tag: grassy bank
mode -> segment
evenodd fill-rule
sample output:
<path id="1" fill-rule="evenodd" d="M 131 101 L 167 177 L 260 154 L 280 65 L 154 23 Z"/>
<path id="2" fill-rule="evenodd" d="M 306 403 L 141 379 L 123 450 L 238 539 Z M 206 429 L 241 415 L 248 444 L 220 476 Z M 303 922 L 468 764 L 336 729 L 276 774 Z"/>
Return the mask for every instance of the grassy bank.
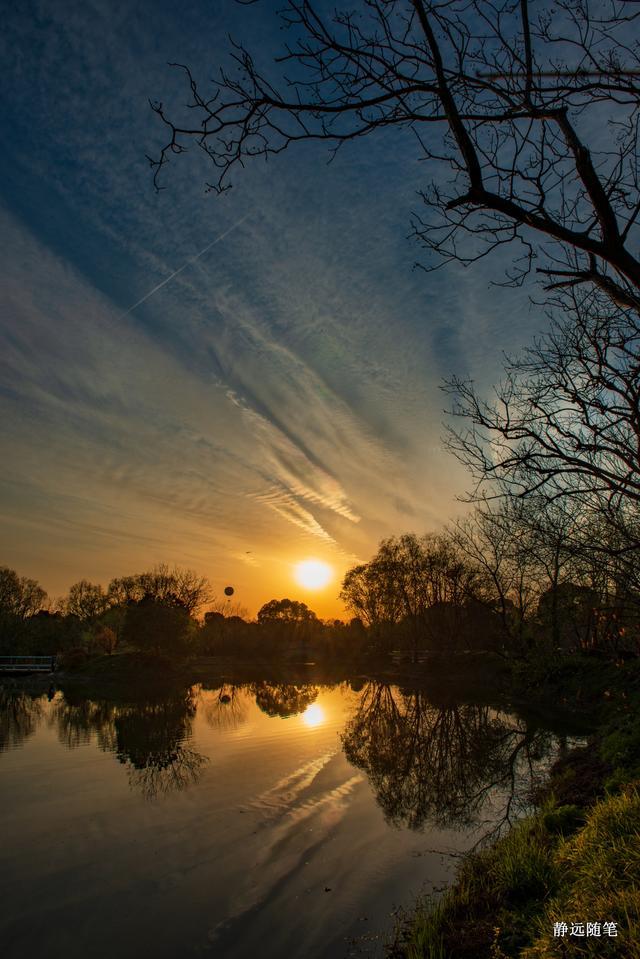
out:
<path id="1" fill-rule="evenodd" d="M 587 745 L 571 751 L 556 763 L 544 788 L 534 797 L 536 810 L 488 848 L 464 858 L 454 885 L 439 899 L 421 902 L 399 933 L 390 955 L 407 959 L 543 959 L 616 956 L 625 959 L 640 959 L 640 673 L 637 666 L 622 667 L 573 663 L 570 673 L 562 663 L 554 676 L 545 676 L 544 694 L 592 711 L 599 726 Z M 600 936 L 569 935 L 573 924 L 600 922 Z M 604 934 L 604 922 L 616 923 L 617 937 Z M 567 923 L 566 935 L 554 935 L 554 923 Z"/>

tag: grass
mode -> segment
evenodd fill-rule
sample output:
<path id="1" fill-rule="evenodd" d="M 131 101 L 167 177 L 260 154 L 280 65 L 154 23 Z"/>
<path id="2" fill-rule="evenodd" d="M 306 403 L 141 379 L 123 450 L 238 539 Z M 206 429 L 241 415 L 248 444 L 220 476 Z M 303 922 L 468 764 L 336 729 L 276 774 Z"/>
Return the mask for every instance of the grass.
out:
<path id="1" fill-rule="evenodd" d="M 559 892 L 548 903 L 538 923 L 538 930 L 532 945 L 521 952 L 522 959 L 575 959 L 585 957 L 623 956 L 627 959 L 640 959 L 640 794 L 635 786 L 630 786 L 620 795 L 610 796 L 596 804 L 591 811 L 584 827 L 571 839 L 560 844 L 553 857 L 560 874 Z M 618 930 L 618 937 L 553 938 L 553 922 L 594 922 L 616 922 Z"/>
<path id="2" fill-rule="evenodd" d="M 439 899 L 419 903 L 389 955 L 401 959 L 599 959 L 640 959 L 640 695 L 635 664 L 631 677 L 609 670 L 601 678 L 607 683 L 606 698 L 597 688 L 591 667 L 585 677 L 574 677 L 573 687 L 583 698 L 608 703 L 600 715 L 600 729 L 587 746 L 575 749 L 555 764 L 548 783 L 537 795 L 538 812 L 515 825 L 509 833 L 484 850 L 463 859 L 456 881 Z M 553 937 L 553 922 L 588 922 L 617 922 L 618 937 Z"/>
<path id="3" fill-rule="evenodd" d="M 541 815 L 521 821 L 505 836 L 488 849 L 469 856 L 464 860 L 455 884 L 437 902 L 424 904 L 416 914 L 398 954 L 411 959 L 479 959 L 496 955 L 496 948 L 508 948 L 507 955 L 517 955 L 517 950 L 531 940 L 532 924 L 542 909 L 545 901 L 558 886 L 559 873 L 552 854 L 561 834 L 547 830 Z"/>
<path id="4" fill-rule="evenodd" d="M 466 858 L 455 884 L 438 901 L 421 905 L 415 914 L 396 955 L 412 959 L 570 959 L 611 956 L 640 959 L 640 794 L 633 784 L 618 795 L 609 796 L 595 804 L 585 817 L 580 808 L 550 806 L 516 825 L 509 834 L 484 851 Z M 568 923 L 593 921 L 617 923 L 618 937 L 553 938 L 553 924 L 562 921 Z"/>

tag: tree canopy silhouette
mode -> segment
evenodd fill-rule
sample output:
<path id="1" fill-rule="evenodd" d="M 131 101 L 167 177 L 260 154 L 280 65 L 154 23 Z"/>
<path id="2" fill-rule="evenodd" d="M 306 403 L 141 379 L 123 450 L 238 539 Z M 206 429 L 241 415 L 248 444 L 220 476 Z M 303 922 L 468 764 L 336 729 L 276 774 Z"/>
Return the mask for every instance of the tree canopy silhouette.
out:
<path id="1" fill-rule="evenodd" d="M 35 580 L 24 577 L 19 577 L 15 571 L 7 567 L 0 567 L 0 616 L 7 615 L 22 620 L 35 614 L 47 599 L 47 593 Z"/>
<path id="2" fill-rule="evenodd" d="M 504 378 L 488 399 L 480 395 L 472 382 L 453 377 L 444 388 L 454 397 L 452 413 L 465 422 L 448 430 L 448 446 L 471 471 L 476 483 L 472 498 L 488 493 L 511 496 L 544 498 L 548 501 L 576 499 L 581 506 L 606 518 L 635 546 L 640 542 L 637 515 L 640 495 L 640 325 L 637 311 L 615 307 L 599 294 L 580 295 L 570 291 L 571 308 L 567 310 L 566 297 L 552 317 L 550 329 L 516 357 L 508 359 Z"/>
<path id="3" fill-rule="evenodd" d="M 520 283 L 541 250 L 547 259 L 541 270 L 551 286 L 587 284 L 600 289 L 616 304 L 637 309 L 640 304 L 640 262 L 637 257 L 639 200 L 636 159 L 640 97 L 640 47 L 632 32 L 640 14 L 635 5 L 614 0 L 601 3 L 544 0 L 534 6 L 526 0 L 499 0 L 489 5 L 479 0 L 394 0 L 364 0 L 329 12 L 309 0 L 287 0 L 279 15 L 286 39 L 274 67 L 264 63 L 264 55 L 231 41 L 229 54 L 231 67 L 221 67 L 205 90 L 188 65 L 172 64 L 184 73 L 191 99 L 181 115 L 157 101 L 151 104 L 169 135 L 152 164 L 157 186 L 166 163 L 193 144 L 203 151 L 216 173 L 209 187 L 219 193 L 230 187 L 232 175 L 250 159 L 275 155 L 302 141 L 326 142 L 332 158 L 343 145 L 391 127 L 413 135 L 416 153 L 434 178 L 421 192 L 428 213 L 414 218 L 415 235 L 442 259 L 472 263 L 497 247 L 517 241 L 519 253 L 508 278 Z"/>
<path id="4" fill-rule="evenodd" d="M 285 598 L 281 600 L 273 599 L 262 606 L 257 615 L 257 620 L 260 625 L 281 624 L 300 625 L 317 621 L 317 615 L 302 602 Z"/>

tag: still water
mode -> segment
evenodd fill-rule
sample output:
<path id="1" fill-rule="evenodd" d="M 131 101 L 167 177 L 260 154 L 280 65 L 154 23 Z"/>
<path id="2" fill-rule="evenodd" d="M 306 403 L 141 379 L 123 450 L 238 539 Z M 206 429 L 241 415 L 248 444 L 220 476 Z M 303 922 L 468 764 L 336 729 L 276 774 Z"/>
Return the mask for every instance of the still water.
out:
<path id="1" fill-rule="evenodd" d="M 567 741 L 508 712 L 470 704 L 435 705 L 424 693 L 363 680 L 329 686 L 264 683 L 189 688 L 138 702 L 93 698 L 75 693 L 35 696 L 16 688 L 0 687 L 0 952 L 4 959 L 48 958 L 207 959 L 339 959 L 349 956 L 383 956 L 397 906 L 409 906 L 417 894 L 440 888 L 452 877 L 458 853 L 521 812 L 532 785 Z"/>

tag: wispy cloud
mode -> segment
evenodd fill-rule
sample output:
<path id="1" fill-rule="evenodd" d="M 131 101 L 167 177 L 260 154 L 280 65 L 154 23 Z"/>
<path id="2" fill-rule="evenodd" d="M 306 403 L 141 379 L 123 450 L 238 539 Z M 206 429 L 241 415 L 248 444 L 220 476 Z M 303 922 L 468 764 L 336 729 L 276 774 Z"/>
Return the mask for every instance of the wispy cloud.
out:
<path id="1" fill-rule="evenodd" d="M 95 576 L 118 571 L 123 551 L 136 562 L 183 558 L 212 575 L 236 576 L 250 590 L 253 564 L 271 589 L 270 571 L 312 546 L 343 565 L 347 557 L 371 555 L 379 538 L 407 528 L 425 529 L 455 510 L 453 495 L 465 478 L 438 443 L 442 403 L 437 384 L 452 369 L 488 377 L 500 360 L 483 338 L 503 324 L 515 339 L 518 323 L 497 318 L 494 303 L 467 275 L 455 281 L 410 272 L 416 249 L 406 241 L 407 218 L 423 173 L 407 146 L 390 136 L 344 154 L 329 168 L 322 153 L 284 154 L 268 167 L 248 165 L 232 194 L 219 200 L 201 195 L 207 172 L 193 156 L 170 166 L 166 192 L 154 195 L 144 157 L 163 134 L 148 109 L 147 96 L 173 97 L 184 92 L 164 62 L 180 58 L 205 74 L 222 55 L 205 26 L 215 20 L 214 36 L 225 37 L 229 17 L 256 39 L 264 30 L 238 13 L 199 8 L 159 7 L 151 34 L 143 9 L 96 2 L 84 7 L 30 0 L 6 18 L 6 94 L 13 130 L 3 155 L 6 211 L 0 224 L 6 240 L 4 303 L 0 348 L 1 447 L 13 510 L 0 518 L 14 554 L 31 574 L 56 576 L 56 548 L 65 570 L 90 575 L 83 563 L 92 542 Z M 43 551 L 29 523 L 36 515 L 46 541 Z M 35 569 L 46 553 L 49 571 Z"/>

